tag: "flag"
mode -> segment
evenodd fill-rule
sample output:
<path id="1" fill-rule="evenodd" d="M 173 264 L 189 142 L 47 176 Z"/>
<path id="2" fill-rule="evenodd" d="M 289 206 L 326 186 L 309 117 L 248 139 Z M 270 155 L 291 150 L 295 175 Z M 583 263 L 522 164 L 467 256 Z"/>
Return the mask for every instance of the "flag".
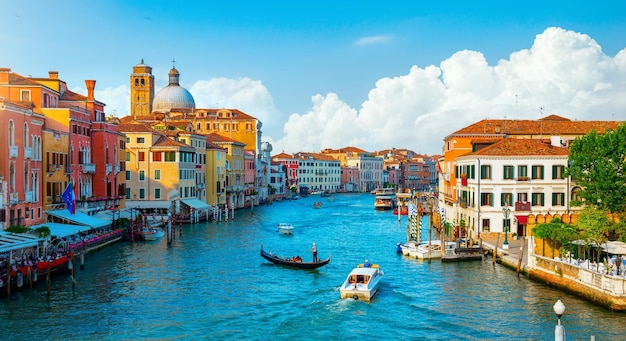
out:
<path id="1" fill-rule="evenodd" d="M 69 211 L 72 215 L 74 215 L 76 210 L 76 204 L 75 199 L 73 182 L 71 181 L 70 181 L 62 195 L 62 199 L 66 204 Z"/>

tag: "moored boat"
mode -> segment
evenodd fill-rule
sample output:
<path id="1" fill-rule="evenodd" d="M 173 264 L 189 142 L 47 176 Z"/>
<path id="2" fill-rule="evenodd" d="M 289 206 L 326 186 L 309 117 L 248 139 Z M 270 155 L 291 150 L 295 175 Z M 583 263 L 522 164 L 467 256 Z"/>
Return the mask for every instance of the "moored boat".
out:
<path id="1" fill-rule="evenodd" d="M 323 266 L 328 264 L 330 261 L 330 255 L 327 259 L 311 262 L 303 262 L 301 257 L 298 256 L 290 258 L 285 258 L 279 257 L 271 252 L 269 253 L 263 250 L 263 246 L 261 246 L 260 254 L 264 258 L 275 264 L 281 265 L 294 268 L 305 269 L 316 269 Z"/>
<path id="2" fill-rule="evenodd" d="M 140 233 L 142 237 L 145 241 L 153 241 L 162 238 L 165 234 L 163 229 L 159 227 L 152 227 L 144 229 L 143 229 Z"/>
<path id="3" fill-rule="evenodd" d="M 351 298 L 357 300 L 370 301 L 374 295 L 378 292 L 383 273 L 378 264 L 368 264 L 366 260 L 365 264 L 360 264 L 352 270 L 343 283 L 340 288 L 340 295 L 341 299 Z"/>
<path id="4" fill-rule="evenodd" d="M 314 203 L 314 208 L 321 208 L 323 204 L 322 203 L 321 201 L 318 201 Z"/>
<path id="5" fill-rule="evenodd" d="M 430 256 L 430 259 L 441 259 L 443 253 L 449 254 L 453 253 L 456 246 L 456 242 L 446 241 L 445 244 L 445 248 L 442 248 L 442 244 L 440 240 L 433 240 L 429 242 L 428 241 L 418 244 L 416 248 L 408 251 L 408 255 L 412 258 L 421 259 L 428 259 Z"/>

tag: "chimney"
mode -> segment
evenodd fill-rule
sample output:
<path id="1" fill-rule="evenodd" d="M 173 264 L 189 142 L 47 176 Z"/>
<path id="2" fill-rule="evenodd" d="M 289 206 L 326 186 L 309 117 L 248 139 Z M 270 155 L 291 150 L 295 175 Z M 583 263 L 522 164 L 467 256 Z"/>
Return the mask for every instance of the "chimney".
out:
<path id="1" fill-rule="evenodd" d="M 52 79 L 58 79 L 58 71 L 49 71 L 49 78 Z"/>
<path id="2" fill-rule="evenodd" d="M 9 82 L 9 73 L 10 75 L 11 69 L 9 68 L 0 68 L 0 84 L 8 84 Z"/>
<path id="3" fill-rule="evenodd" d="M 94 92 L 96 80 L 85 80 L 86 88 L 87 86 L 87 91 L 88 95 L 87 96 L 89 100 L 94 100 Z"/>

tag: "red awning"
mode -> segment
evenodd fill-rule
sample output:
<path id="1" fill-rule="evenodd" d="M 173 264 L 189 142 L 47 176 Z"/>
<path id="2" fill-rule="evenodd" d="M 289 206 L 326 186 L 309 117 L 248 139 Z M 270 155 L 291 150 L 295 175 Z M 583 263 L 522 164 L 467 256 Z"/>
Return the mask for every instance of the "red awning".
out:
<path id="1" fill-rule="evenodd" d="M 527 224 L 528 216 L 525 216 L 517 215 L 515 216 L 518 222 L 518 224 Z"/>

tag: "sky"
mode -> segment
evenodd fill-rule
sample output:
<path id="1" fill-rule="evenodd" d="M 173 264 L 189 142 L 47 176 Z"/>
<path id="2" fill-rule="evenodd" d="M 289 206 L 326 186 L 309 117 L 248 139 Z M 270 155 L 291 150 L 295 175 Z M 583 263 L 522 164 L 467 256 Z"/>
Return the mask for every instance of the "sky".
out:
<path id="1" fill-rule="evenodd" d="M 105 113 L 120 117 L 128 115 L 130 73 L 141 60 L 153 68 L 157 91 L 168 84 L 167 74 L 174 64 L 180 75 L 180 84 L 193 94 L 197 108 L 236 108 L 262 121 L 262 140 L 272 143 L 273 153 L 316 152 L 326 148 L 356 147 L 372 152 L 393 148 L 405 148 L 427 155 L 442 154 L 443 139 L 452 132 L 483 119 L 537 119 L 554 114 L 574 120 L 626 120 L 626 1 L 528 1 L 517 3 L 502 1 L 183 1 L 92 1 L 2 0 L 0 15 L 0 65 L 24 76 L 45 77 L 54 69 L 73 91 L 86 95 L 85 79 L 97 80 L 95 98 L 106 104 Z"/>

